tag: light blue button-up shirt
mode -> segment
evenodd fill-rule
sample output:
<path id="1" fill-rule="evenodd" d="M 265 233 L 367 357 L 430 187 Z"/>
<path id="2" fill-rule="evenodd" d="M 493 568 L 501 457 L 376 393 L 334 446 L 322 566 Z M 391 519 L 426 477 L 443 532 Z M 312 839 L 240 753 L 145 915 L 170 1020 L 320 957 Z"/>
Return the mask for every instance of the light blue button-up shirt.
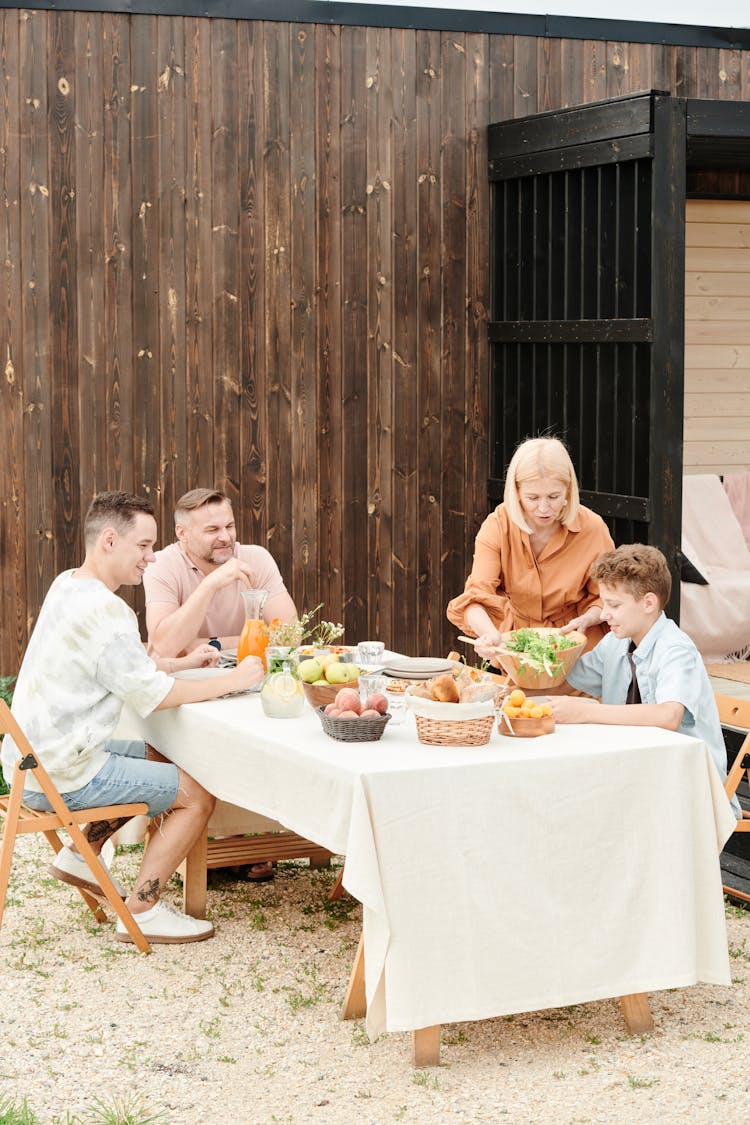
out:
<path id="1" fill-rule="evenodd" d="M 700 739 L 706 744 L 723 782 L 727 771 L 727 756 L 713 690 L 703 662 L 692 640 L 662 612 L 657 620 L 632 653 L 642 704 L 677 702 L 685 708 L 678 732 Z M 577 689 L 601 698 L 602 704 L 625 704 L 631 675 L 628 653 L 630 638 L 618 638 L 609 632 L 594 648 L 579 659 L 568 675 L 568 682 Z M 742 815 L 736 796 L 731 804 L 737 817 Z"/>

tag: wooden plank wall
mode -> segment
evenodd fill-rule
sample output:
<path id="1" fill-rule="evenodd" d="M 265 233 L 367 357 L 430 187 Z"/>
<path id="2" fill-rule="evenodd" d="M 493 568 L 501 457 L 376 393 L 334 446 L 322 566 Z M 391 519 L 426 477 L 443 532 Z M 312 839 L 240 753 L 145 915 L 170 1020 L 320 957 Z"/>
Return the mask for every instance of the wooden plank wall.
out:
<path id="1" fill-rule="evenodd" d="M 750 470 L 750 203 L 740 200 L 688 200 L 686 211 L 686 307 L 684 459 L 685 472 L 699 473 Z"/>
<path id="2" fill-rule="evenodd" d="M 443 607 L 463 585 L 478 524 L 486 513 L 488 368 L 486 333 L 489 223 L 485 136 L 487 122 L 654 87 L 686 96 L 750 99 L 748 52 L 427 31 L 3 8 L 0 14 L 0 357 L 0 674 L 15 672 L 41 600 L 55 573 L 81 557 L 81 515 L 96 489 L 122 487 L 151 495 L 167 542 L 174 499 L 189 486 L 217 483 L 235 502 L 242 537 L 270 546 L 301 609 L 324 600 L 326 616 L 344 620 L 349 640 L 373 635 L 406 652 L 444 652 L 454 643 Z"/>

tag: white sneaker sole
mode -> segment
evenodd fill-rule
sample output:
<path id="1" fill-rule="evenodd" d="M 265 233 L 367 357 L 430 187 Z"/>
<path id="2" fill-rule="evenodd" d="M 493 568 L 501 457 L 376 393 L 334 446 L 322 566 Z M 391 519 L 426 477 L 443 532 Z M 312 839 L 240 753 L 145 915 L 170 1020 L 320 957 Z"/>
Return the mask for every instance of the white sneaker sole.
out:
<path id="1" fill-rule="evenodd" d="M 59 869 L 53 864 L 48 867 L 48 873 L 58 880 L 75 887 L 80 888 L 99 898 L 106 899 L 105 893 L 99 884 L 93 881 L 86 880 Z M 124 900 L 126 897 L 125 893 L 119 896 Z"/>
<path id="2" fill-rule="evenodd" d="M 213 925 L 210 930 L 194 934 L 184 935 L 164 935 L 152 934 L 142 931 L 145 937 L 150 944 L 180 944 L 191 943 L 206 940 L 214 936 L 215 931 Z M 129 933 L 115 931 L 115 940 L 127 943 L 133 943 L 133 940 Z M 137 925 L 137 916 L 134 917 Z"/>

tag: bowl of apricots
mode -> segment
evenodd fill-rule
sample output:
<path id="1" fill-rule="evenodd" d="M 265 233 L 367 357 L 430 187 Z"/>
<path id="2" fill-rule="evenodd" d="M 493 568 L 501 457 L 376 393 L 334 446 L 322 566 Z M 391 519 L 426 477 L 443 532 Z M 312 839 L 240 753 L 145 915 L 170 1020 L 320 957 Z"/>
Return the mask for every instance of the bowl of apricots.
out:
<path id="1" fill-rule="evenodd" d="M 516 688 L 506 696 L 501 705 L 498 721 L 498 730 L 501 735 L 520 737 L 535 737 L 554 732 L 555 722 L 551 707 L 547 699 L 543 697 L 527 697 L 522 689 Z"/>

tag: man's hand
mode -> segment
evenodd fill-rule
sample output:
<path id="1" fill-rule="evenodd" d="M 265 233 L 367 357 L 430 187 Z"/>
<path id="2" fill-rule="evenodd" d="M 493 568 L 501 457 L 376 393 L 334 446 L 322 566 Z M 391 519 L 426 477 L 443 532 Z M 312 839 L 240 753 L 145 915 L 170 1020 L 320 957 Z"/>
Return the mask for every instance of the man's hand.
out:
<path id="1" fill-rule="evenodd" d="M 570 723 L 580 723 L 597 722 L 601 719 L 597 713 L 600 708 L 599 702 L 592 699 L 566 695 L 550 695 L 549 702 L 556 722 L 563 724 Z"/>
<path id="2" fill-rule="evenodd" d="M 235 581 L 239 581 L 245 588 L 253 588 L 255 584 L 255 575 L 249 565 L 236 558 L 231 558 L 214 570 L 203 579 L 203 584 L 208 586 L 213 593 L 229 585 Z"/>

